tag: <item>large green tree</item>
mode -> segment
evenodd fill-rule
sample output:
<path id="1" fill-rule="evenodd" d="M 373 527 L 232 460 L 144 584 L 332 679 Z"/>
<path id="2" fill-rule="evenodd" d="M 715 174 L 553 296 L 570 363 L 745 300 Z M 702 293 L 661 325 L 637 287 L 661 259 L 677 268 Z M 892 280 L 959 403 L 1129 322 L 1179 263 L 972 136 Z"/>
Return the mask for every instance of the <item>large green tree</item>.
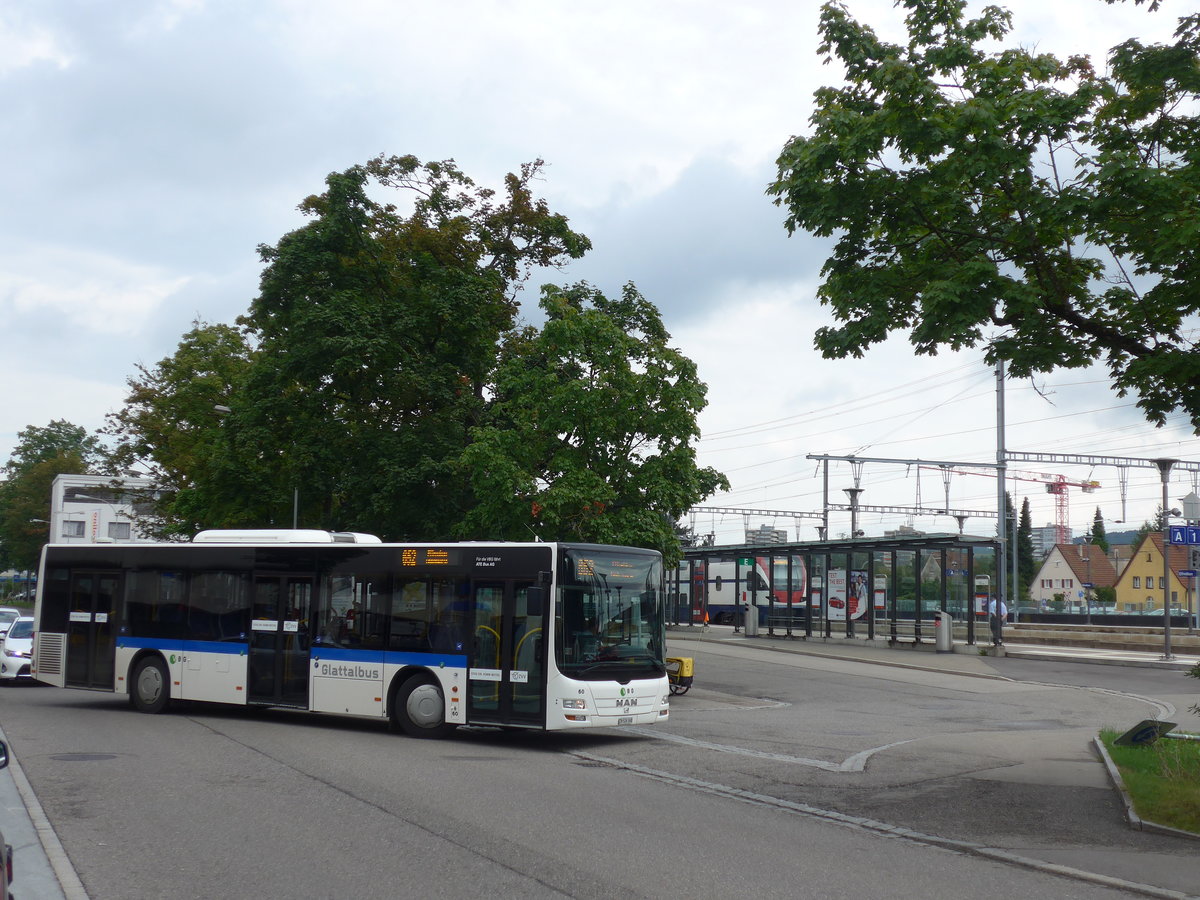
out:
<path id="1" fill-rule="evenodd" d="M 457 474 L 457 462 L 484 407 L 483 391 L 495 362 L 499 337 L 515 324 L 515 293 L 533 267 L 556 265 L 583 254 L 591 245 L 531 191 L 542 165 L 539 160 L 506 177 L 502 195 L 474 183 L 450 161 L 427 163 L 405 156 L 378 158 L 327 177 L 325 193 L 306 199 L 300 208 L 312 221 L 259 252 L 265 264 L 260 293 L 241 322 L 258 345 L 243 397 L 232 400 L 226 426 L 243 446 L 259 448 L 255 466 L 274 473 L 264 488 L 289 499 L 298 491 L 302 526 L 377 532 L 392 538 L 445 539 L 471 503 L 469 484 Z"/>
<path id="2" fill-rule="evenodd" d="M 129 393 L 124 407 L 108 416 L 104 432 L 116 438 L 112 458 L 118 470 L 133 470 L 154 480 L 157 502 L 138 504 L 154 511 L 139 523 L 142 530 L 162 537 L 189 536 L 202 527 L 248 525 L 263 521 L 277 499 L 264 494 L 265 470 L 253 467 L 258 455 L 235 443 L 223 424 L 235 397 L 241 397 L 254 353 L 241 330 L 232 326 L 197 322 L 182 338 L 174 354 L 149 367 L 138 365 L 136 375 L 128 379 Z"/>
<path id="3" fill-rule="evenodd" d="M 107 453 L 99 440 L 85 429 L 65 420 L 53 420 L 43 427 L 31 425 L 18 432 L 18 443 L 13 449 L 4 469 L 9 478 L 18 477 L 38 463 L 66 455 L 76 456 L 85 466 L 92 467 L 103 465 Z"/>
<path id="4" fill-rule="evenodd" d="M 1100 509 L 1098 506 L 1095 510 L 1092 527 L 1090 533 L 1090 542 L 1095 545 L 1101 548 L 1103 552 L 1108 553 L 1109 547 L 1104 520 Z"/>
<path id="5" fill-rule="evenodd" d="M 160 534 L 189 534 L 201 527 L 289 526 L 371 531 L 390 538 L 446 539 L 471 503 L 470 485 L 458 464 L 473 425 L 479 424 L 501 336 L 515 326 L 516 293 L 534 267 L 556 265 L 583 254 L 591 245 L 531 191 L 542 169 L 539 160 L 506 177 L 500 192 L 476 185 L 450 161 L 422 163 L 413 157 L 381 157 L 326 178 L 326 190 L 300 204 L 308 223 L 259 250 L 264 264 L 259 294 L 236 327 L 196 323 L 172 356 L 130 378 L 127 405 L 107 422 L 122 463 L 147 465 L 162 490 L 156 507 Z"/>
<path id="6" fill-rule="evenodd" d="M 1034 551 L 1032 516 L 1029 500 L 1026 496 L 1023 500 L 1018 526 L 1016 551 L 1018 563 L 1019 597 L 1023 602 L 1029 598 L 1029 591 L 1038 566 Z"/>
<path id="7" fill-rule="evenodd" d="M 476 504 L 464 519 L 463 535 L 528 539 L 532 536 L 645 546 L 663 551 L 669 561 L 677 558 L 680 547 L 674 524 L 689 508 L 729 483 L 718 471 L 697 466 L 693 441 L 699 436 L 696 418 L 705 405 L 706 390 L 692 361 L 671 345 L 657 308 L 629 284 L 613 299 L 584 283 L 568 287 L 545 286 L 540 303 L 547 320 L 540 329 L 527 327 L 508 336 L 497 372 L 486 424 L 473 430 L 473 440 L 462 461 L 474 489 Z"/>
<path id="8" fill-rule="evenodd" d="M 59 474 L 86 474 L 104 462 L 104 450 L 98 440 L 81 427 L 63 420 L 53 420 L 46 427 L 30 426 L 18 432 L 18 442 L 4 468 L 5 480 L 0 483 L 0 565 L 25 570 L 36 569 L 42 545 L 47 541 L 51 508 L 51 491 L 54 478 Z"/>
<path id="9" fill-rule="evenodd" d="M 727 483 L 722 475 L 695 465 L 696 416 L 706 393 L 692 362 L 671 346 L 657 310 L 630 285 L 616 300 L 584 285 L 546 288 L 541 304 L 548 318 L 544 328 L 516 327 L 516 292 L 535 267 L 558 265 L 585 253 L 590 243 L 531 193 L 540 161 L 506 177 L 502 194 L 476 186 L 450 162 L 422 163 L 412 157 L 382 157 L 328 177 L 325 191 L 300 205 L 310 222 L 259 251 L 265 264 L 259 293 L 237 328 L 196 324 L 171 356 L 132 378 L 127 406 L 108 420 L 121 462 L 147 464 L 162 490 L 157 507 L 163 534 L 187 534 L 201 527 L 290 525 L 377 533 L 387 539 L 556 538 L 632 543 L 678 553 L 674 523 L 689 507 Z"/>
<path id="10" fill-rule="evenodd" d="M 1200 353 L 1196 353 L 1194 319 L 1200 303 L 1200 50 L 1200 14 L 1181 19 L 1172 44 L 1147 46 L 1132 38 L 1112 50 L 1104 69 L 1079 56 L 1063 60 L 1031 48 L 990 49 L 1011 30 L 1010 13 L 992 5 L 967 18 L 965 0 L 899 0 L 907 12 L 907 42 L 887 42 L 836 2 L 821 7 L 821 51 L 844 68 L 844 84 L 818 89 L 809 134 L 790 139 L 778 160 L 778 178 L 767 190 L 786 211 L 786 228 L 835 238 L 818 293 L 836 322 L 817 331 L 815 344 L 827 358 L 857 357 L 896 330 L 907 330 L 918 354 L 985 345 L 989 361 L 1008 360 L 1010 373 L 1019 376 L 1106 361 L 1118 392 L 1135 394 L 1148 419 L 1161 424 L 1170 413 L 1183 410 L 1200 430 Z"/>

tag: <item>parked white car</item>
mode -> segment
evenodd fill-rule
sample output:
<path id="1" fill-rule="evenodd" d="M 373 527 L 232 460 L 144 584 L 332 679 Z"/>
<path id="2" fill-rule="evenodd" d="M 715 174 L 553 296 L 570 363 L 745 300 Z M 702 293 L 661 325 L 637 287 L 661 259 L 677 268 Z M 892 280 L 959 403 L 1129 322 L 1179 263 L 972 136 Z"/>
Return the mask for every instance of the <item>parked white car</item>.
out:
<path id="1" fill-rule="evenodd" d="M 11 607 L 0 607 L 0 635 L 5 634 L 14 621 L 22 616 L 21 610 Z"/>
<path id="2" fill-rule="evenodd" d="M 12 623 L 7 633 L 0 640 L 0 684 L 17 680 L 32 681 L 31 664 L 34 617 L 20 616 Z"/>

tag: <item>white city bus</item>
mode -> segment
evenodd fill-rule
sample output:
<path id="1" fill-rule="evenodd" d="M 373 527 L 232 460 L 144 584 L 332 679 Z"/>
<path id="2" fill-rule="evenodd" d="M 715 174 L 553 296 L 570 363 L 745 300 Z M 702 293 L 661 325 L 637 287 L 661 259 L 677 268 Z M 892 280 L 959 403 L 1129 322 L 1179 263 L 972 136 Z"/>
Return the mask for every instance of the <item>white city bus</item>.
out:
<path id="1" fill-rule="evenodd" d="M 408 735 L 433 737 L 467 724 L 554 730 L 655 723 L 668 717 L 662 556 L 643 549 L 567 543 L 384 544 L 369 535 L 300 531 L 208 531 L 189 543 L 50 545 L 43 550 L 35 615 L 34 678 L 53 685 L 127 694 L 135 709 L 159 713 L 172 699 L 305 709 L 316 712 L 388 718 Z"/>

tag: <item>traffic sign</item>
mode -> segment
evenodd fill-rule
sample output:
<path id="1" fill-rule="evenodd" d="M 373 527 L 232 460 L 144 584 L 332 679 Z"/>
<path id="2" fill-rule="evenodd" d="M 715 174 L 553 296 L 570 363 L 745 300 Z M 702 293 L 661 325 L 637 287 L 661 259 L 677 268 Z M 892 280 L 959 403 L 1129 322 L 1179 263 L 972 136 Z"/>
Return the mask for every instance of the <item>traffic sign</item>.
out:
<path id="1" fill-rule="evenodd" d="M 1197 577 L 1197 570 L 1191 569 L 1182 569 L 1178 571 L 1178 575 L 1182 577 Z"/>
<path id="2" fill-rule="evenodd" d="M 1173 525 L 1169 527 L 1169 540 L 1172 545 L 1200 545 L 1200 526 L 1179 526 Z"/>

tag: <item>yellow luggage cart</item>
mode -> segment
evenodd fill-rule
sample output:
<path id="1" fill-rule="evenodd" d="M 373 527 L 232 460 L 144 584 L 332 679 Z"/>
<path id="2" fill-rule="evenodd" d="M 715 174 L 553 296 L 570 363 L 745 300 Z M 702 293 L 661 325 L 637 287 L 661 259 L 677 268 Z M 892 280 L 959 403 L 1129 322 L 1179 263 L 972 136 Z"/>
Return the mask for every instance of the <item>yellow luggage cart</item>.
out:
<path id="1" fill-rule="evenodd" d="M 671 695 L 681 695 L 687 692 L 692 685 L 694 672 L 694 659 L 690 657 L 677 657 L 665 659 Z"/>

